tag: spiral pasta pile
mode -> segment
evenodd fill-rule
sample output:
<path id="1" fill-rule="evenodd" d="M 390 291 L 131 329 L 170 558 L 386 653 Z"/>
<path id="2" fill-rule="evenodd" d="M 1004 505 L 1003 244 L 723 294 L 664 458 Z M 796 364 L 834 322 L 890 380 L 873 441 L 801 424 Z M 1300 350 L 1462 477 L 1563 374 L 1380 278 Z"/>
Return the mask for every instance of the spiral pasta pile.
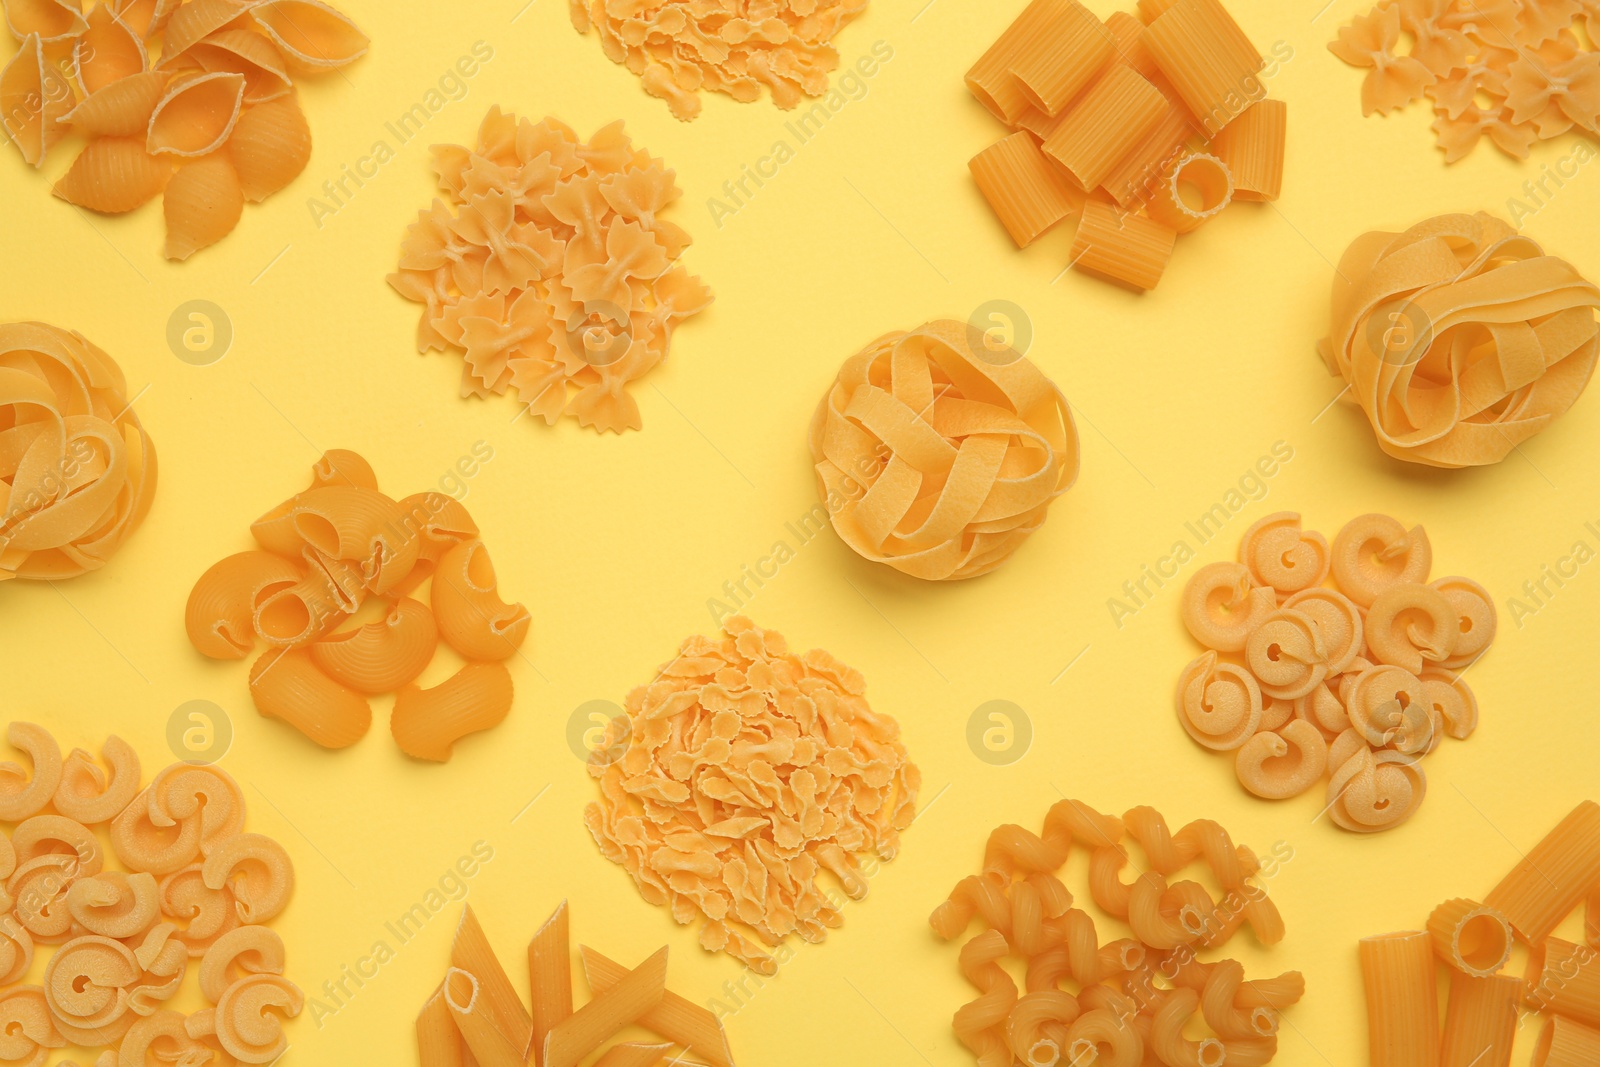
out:
<path id="1" fill-rule="evenodd" d="M 818 880 L 831 873 L 851 900 L 866 896 L 867 879 L 854 855 L 868 852 L 887 862 L 898 852 L 900 832 L 913 820 L 921 774 L 909 760 L 896 721 L 869 708 L 862 675 L 822 650 L 793 654 L 780 634 L 760 628 L 743 616 L 730 616 L 720 639 L 691 636 L 649 684 L 633 690 L 588 764 L 602 797 L 585 810 L 585 822 L 604 856 L 627 870 L 648 903 L 668 906 L 680 924 L 704 917 L 699 943 L 708 950 L 726 952 L 760 974 L 774 974 L 778 964 L 765 950 L 795 933 L 808 942 L 822 942 L 829 926 L 839 925 L 841 899 Z"/>
<path id="2" fill-rule="evenodd" d="M 287 1048 L 282 1022 L 301 1013 L 302 991 L 285 977 L 286 953 L 281 937 L 266 926 L 287 904 L 295 884 L 291 858 L 276 840 L 245 830 L 246 805 L 238 783 L 216 766 L 175 762 L 142 788 L 140 760 L 130 744 L 108 736 L 99 760 L 77 748 L 64 757 L 52 734 L 33 723 L 11 722 L 6 737 L 32 764 L 0 763 L 0 820 L 12 825 L 0 839 L 0 872 L 5 880 L 6 913 L 0 919 L 0 1053 L 6 1063 L 44 1064 L 53 1048 L 112 1046 L 96 1063 L 145 1065 L 147 1050 L 167 1063 L 271 1063 Z M 198 984 L 207 1006 L 185 1014 L 165 1006 L 185 982 L 191 960 L 198 961 Z M 48 954 L 40 985 L 22 984 L 39 955 Z"/>
<path id="3" fill-rule="evenodd" d="M 56 197 L 103 214 L 129 212 L 163 193 L 167 259 L 182 260 L 225 237 L 239 223 L 245 201 L 258 202 L 280 190 L 303 170 L 312 149 L 310 131 L 298 102 L 293 79 L 341 68 L 365 54 L 369 41 L 347 17 L 320 0 L 98 0 L 85 13 L 81 0 L 10 0 L 5 4 L 6 26 L 22 46 L 0 75 L 4 126 L 28 163 L 41 167 L 50 148 L 69 131 L 83 134 L 89 141 L 54 188 Z"/>
<path id="4" fill-rule="evenodd" d="M 460 502 L 440 492 L 425 492 L 395 500 L 381 493 L 370 464 L 353 452 L 331 449 L 313 466 L 311 486 L 261 516 L 250 528 L 259 548 L 228 556 L 201 574 L 186 603 L 186 630 L 195 650 L 213 659 L 238 660 L 250 655 L 259 639 L 266 647 L 250 670 L 251 697 L 262 716 L 282 720 L 326 748 L 345 748 L 363 737 L 371 725 L 370 695 L 395 692 L 390 731 L 403 752 L 418 759 L 446 762 L 460 737 L 497 725 L 510 712 L 513 680 L 502 661 L 517 653 L 532 623 L 526 607 L 501 600 L 493 567 L 475 524 Z M 434 688 L 422 689 L 415 681 L 432 660 L 440 638 L 469 662 Z M 413 596 L 428 581 L 428 603 Z"/>
<path id="5" fill-rule="evenodd" d="M 929 919 L 934 932 L 945 941 L 962 936 L 975 917 L 988 928 L 965 942 L 960 952 L 960 971 L 981 993 L 955 1013 L 954 1030 L 982 1067 L 1102 1063 L 1115 1067 L 1265 1064 L 1276 1054 L 1281 1013 L 1304 996 L 1304 980 L 1293 970 L 1268 980 L 1245 980 L 1242 966 L 1232 959 L 1201 961 L 1200 953 L 1220 947 L 1246 924 L 1263 946 L 1277 944 L 1285 931 L 1276 906 L 1259 884 L 1259 858 L 1211 820 L 1195 820 L 1173 833 L 1161 815 L 1149 807 L 1132 808 L 1121 819 L 1102 814 L 1073 799 L 1052 806 L 1040 834 L 1014 824 L 1000 826 L 988 838 L 982 872 L 961 880 Z M 1078 908 L 1059 874 L 1075 851 L 1085 854 L 1090 895 L 1104 915 L 1128 927 L 1132 935 L 1101 942 L 1094 918 Z M 1171 877 L 1197 863 L 1207 868 L 1221 892 L 1217 898 L 1199 881 Z M 1125 882 L 1131 843 L 1144 854 L 1143 871 Z M 1022 991 L 1005 963 L 1018 959 L 1026 972 Z"/>
<path id="6" fill-rule="evenodd" d="M 1190 634 L 1208 650 L 1184 668 L 1175 698 L 1179 721 L 1194 741 L 1213 751 L 1232 752 L 1240 784 L 1265 799 L 1283 799 L 1305 793 L 1329 775 L 1326 810 L 1336 825 L 1359 833 L 1392 829 L 1413 815 L 1425 796 L 1426 780 L 1420 761 L 1447 737 L 1465 739 L 1477 728 L 1478 702 L 1459 673 L 1482 657 L 1495 637 L 1498 616 L 1491 597 L 1477 582 L 1456 575 L 1430 580 L 1432 546 L 1422 526 L 1408 528 L 1390 516 L 1369 513 L 1350 520 L 1330 544 L 1319 532 L 1303 529 L 1297 512 L 1265 516 L 1243 535 L 1239 563 L 1210 563 L 1192 576 L 1183 593 L 1182 618 Z"/>
<path id="7" fill-rule="evenodd" d="M 1343 257 L 1333 286 L 1331 334 L 1320 345 L 1327 369 L 1350 384 L 1347 397 L 1365 411 L 1383 451 L 1400 460 L 1447 468 L 1495 463 L 1564 414 L 1584 391 L 1600 354 L 1599 287 L 1496 217 L 1483 213 L 1436 216 L 1401 234 L 1371 232 L 1356 240 Z"/>
<path id="8" fill-rule="evenodd" d="M 70 578 L 102 567 L 149 513 L 156 485 L 156 454 L 133 408 L 122 371 L 110 357 L 79 334 L 36 322 L 0 324 L 0 436 L 6 444 L 0 451 L 0 581 L 16 578 L 47 580 Z"/>
<path id="9" fill-rule="evenodd" d="M 1049 504 L 1075 482 L 1079 464 L 1078 440 L 1070 408 L 1057 387 L 1033 363 L 1008 347 L 992 347 L 968 324 L 940 319 L 910 332 L 888 333 L 845 362 L 817 409 L 808 433 L 820 494 L 837 534 L 861 556 L 928 580 L 964 579 L 999 567 L 1046 520 Z"/>
<path id="10" fill-rule="evenodd" d="M 569 0 L 571 21 L 580 35 L 596 30 L 607 57 L 639 76 L 646 93 L 665 100 L 673 116 L 688 122 L 701 113 L 700 89 L 723 93 L 743 103 L 760 99 L 764 86 L 780 109 L 793 109 L 807 97 L 821 97 L 829 90 L 829 74 L 839 66 L 839 54 L 831 43 L 837 32 L 866 9 L 867 0 L 755 0 L 711 4 L 689 0 L 662 0 L 646 4 L 619 4 L 602 0 Z"/>
<path id="11" fill-rule="evenodd" d="M 558 119 L 522 120 L 492 107 L 480 127 L 477 146 L 434 145 L 434 168 L 449 205 L 437 199 L 407 228 L 397 271 L 387 279 L 400 296 L 424 306 L 416 336 L 418 351 L 460 351 L 464 357 L 460 395 L 482 397 L 515 389 L 528 410 L 552 424 L 566 414 L 598 432 L 642 428 L 641 414 L 627 387 L 667 358 L 677 324 L 710 306 L 712 293 L 698 278 L 675 265 L 692 240 L 684 229 L 659 216 L 682 195 L 664 162 L 634 148 L 620 121 L 604 127 L 586 143 Z"/>

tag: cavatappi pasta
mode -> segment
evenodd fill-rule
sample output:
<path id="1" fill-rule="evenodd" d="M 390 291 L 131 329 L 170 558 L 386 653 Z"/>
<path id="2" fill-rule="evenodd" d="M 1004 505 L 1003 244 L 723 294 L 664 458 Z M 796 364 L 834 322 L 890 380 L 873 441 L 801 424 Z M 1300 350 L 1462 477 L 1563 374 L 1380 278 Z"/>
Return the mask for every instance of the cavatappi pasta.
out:
<path id="1" fill-rule="evenodd" d="M 1421 526 L 1408 529 L 1393 517 L 1371 514 L 1351 519 L 1332 540 L 1302 526 L 1300 514 L 1281 511 L 1255 522 L 1241 538 L 1238 563 L 1212 562 L 1196 571 L 1184 588 L 1179 611 L 1187 630 L 1206 650 L 1180 673 L 1175 700 L 1180 725 L 1203 748 L 1233 753 L 1237 778 L 1248 791 L 1274 801 L 1300 795 L 1328 778 L 1325 813 L 1335 824 L 1358 833 L 1388 830 L 1408 819 L 1422 803 L 1427 783 L 1420 761 L 1446 738 L 1465 739 L 1477 726 L 1477 702 L 1459 672 L 1481 658 L 1496 634 L 1496 610 L 1485 589 L 1468 579 L 1454 576 L 1429 580 L 1433 547 Z M 1482 931 L 1481 916 L 1471 919 L 1472 938 Z M 1454 927 L 1435 934 L 1447 943 Z"/>
<path id="2" fill-rule="evenodd" d="M 525 1005 L 502 967 L 470 906 L 464 912 L 452 946 L 448 972 L 417 1017 L 416 1028 L 421 1067 L 455 1067 L 475 1063 L 483 1067 L 575 1067 L 583 1061 L 616 1067 L 649 1067 L 665 1060 L 733 1067 L 725 1036 L 715 1014 L 665 989 L 668 951 L 665 947 L 631 970 L 584 946 L 579 946 L 592 998 L 582 1006 L 574 1006 L 567 906 L 565 900 L 535 934 L 528 948 L 531 1004 Z M 663 1039 L 661 1043 L 619 1042 L 605 1047 L 620 1031 L 637 1024 Z M 251 967 L 259 952 L 240 963 Z"/>
<path id="3" fill-rule="evenodd" d="M 287 905 L 294 881 L 292 861 L 276 840 L 246 831 L 245 801 L 237 783 L 216 765 L 173 763 L 141 789 L 141 765 L 134 748 L 113 735 L 101 747 L 108 773 L 82 748 L 62 759 L 54 738 L 39 725 L 13 721 L 6 737 L 33 764 L 29 771 L 12 762 L 0 764 L 0 820 L 8 824 L 3 856 L 8 890 L 0 923 L 0 1013 L 6 1064 L 44 1064 L 52 1051 L 67 1045 L 104 1050 L 94 1062 L 102 1067 L 157 1062 L 267 1064 L 288 1047 L 282 1023 L 301 1012 L 305 998 L 286 976 L 286 949 L 279 935 L 264 925 Z M 174 1011 L 192 961 L 196 961 L 202 1005 Z M 17 985 L 40 959 L 38 985 Z M 93 827 L 107 825 L 112 848 L 103 849 Z"/>
<path id="4" fill-rule="evenodd" d="M 1104 1063 L 1127 1065 L 1265 1064 L 1276 1054 L 1281 1014 L 1304 995 L 1304 980 L 1292 970 L 1273 979 L 1249 981 L 1236 960 L 1201 958 L 1248 924 L 1258 942 L 1269 947 L 1285 935 L 1276 907 L 1260 883 L 1259 859 L 1214 822 L 1199 819 L 1173 831 L 1159 813 L 1147 807 L 1131 809 L 1120 820 L 1068 799 L 1051 807 L 1039 834 L 1016 825 L 998 827 L 988 839 L 981 873 L 963 879 L 929 918 L 933 931 L 943 941 L 962 937 L 975 918 L 988 927 L 962 944 L 958 967 L 980 995 L 957 1010 L 953 1023 L 956 1034 L 982 1065 Z M 1077 907 L 1058 874 L 1076 853 L 1083 853 L 1093 903 L 1110 919 L 1127 925 L 1132 936 L 1101 942 L 1094 918 Z M 1168 880 L 1196 864 L 1206 868 L 1220 895 L 1191 879 Z M 1134 845 L 1143 852 L 1143 873 L 1122 881 Z M 1024 987 L 1001 962 L 1009 957 L 1023 960 Z"/>
<path id="5" fill-rule="evenodd" d="M 768 950 L 793 935 L 818 943 L 839 920 L 843 896 L 860 900 L 868 891 L 856 854 L 891 860 L 898 851 L 900 833 L 912 821 L 921 777 L 900 739 L 897 721 L 869 707 L 861 674 L 822 650 L 793 653 L 782 636 L 731 615 L 720 638 L 690 637 L 648 684 L 632 691 L 588 765 L 602 796 L 585 810 L 585 822 L 605 858 L 625 868 L 649 903 L 668 905 L 680 923 L 705 918 L 698 937 L 703 948 L 727 953 L 761 974 L 774 974 L 778 965 Z"/>
<path id="6" fill-rule="evenodd" d="M 436 199 L 406 230 L 397 271 L 387 281 L 403 298 L 424 305 L 416 333 L 417 350 L 462 353 L 461 395 L 482 397 L 516 388 L 520 403 L 552 425 L 565 414 L 600 432 L 641 428 L 643 418 L 627 386 L 666 360 L 677 325 L 711 305 L 712 292 L 677 263 L 692 240 L 686 231 L 663 216 L 681 194 L 672 169 L 633 145 L 620 121 L 600 129 L 586 142 L 557 118 L 521 119 L 492 107 L 481 124 L 476 146 L 433 145 L 434 174 L 447 200 Z"/>
<path id="7" fill-rule="evenodd" d="M 16 0 L 6 5 L 8 30 L 22 45 L 0 74 L 0 121 L 28 163 L 40 167 L 54 143 L 75 132 L 88 140 L 53 192 L 57 197 L 90 211 L 124 214 L 162 194 L 167 259 L 182 260 L 221 239 L 238 224 L 245 200 L 260 201 L 287 185 L 309 161 L 311 138 L 293 80 L 346 66 L 367 52 L 368 41 L 348 18 L 319 0 L 95 0 L 85 13 L 82 0 Z"/>
<path id="8" fill-rule="evenodd" d="M 250 529 L 259 548 L 230 555 L 203 572 L 190 594 L 185 613 L 185 628 L 195 649 L 213 659 L 244 659 L 263 645 L 248 675 L 252 701 L 263 716 L 284 721 L 324 748 L 344 748 L 360 740 L 371 727 L 373 695 L 396 693 L 390 730 L 404 753 L 423 760 L 448 761 L 456 740 L 502 722 L 512 705 L 512 678 L 501 662 L 519 653 L 532 622 L 525 606 L 501 599 L 497 579 L 476 525 L 458 500 L 430 491 L 396 500 L 382 493 L 370 464 L 353 451 L 329 450 L 313 465 L 310 486 L 259 517 Z M 433 660 L 441 638 L 467 661 L 454 675 L 429 688 L 418 682 Z M 74 789 L 93 768 L 86 755 L 75 752 Z"/>

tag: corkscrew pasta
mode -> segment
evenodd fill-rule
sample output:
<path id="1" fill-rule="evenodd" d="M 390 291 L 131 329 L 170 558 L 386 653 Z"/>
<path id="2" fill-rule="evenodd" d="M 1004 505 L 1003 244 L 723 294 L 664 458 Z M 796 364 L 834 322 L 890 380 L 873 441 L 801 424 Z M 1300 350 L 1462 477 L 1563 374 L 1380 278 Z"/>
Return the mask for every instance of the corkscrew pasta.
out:
<path id="1" fill-rule="evenodd" d="M 1426 531 L 1374 513 L 1351 519 L 1332 540 L 1303 527 L 1300 514 L 1281 511 L 1255 522 L 1242 536 L 1238 563 L 1218 561 L 1199 568 L 1184 587 L 1180 608 L 1184 625 L 1205 650 L 1180 673 L 1175 699 L 1179 723 L 1199 745 L 1232 754 L 1240 785 L 1263 799 L 1282 800 L 1308 792 L 1328 776 L 1325 810 L 1336 826 L 1361 833 L 1391 829 L 1415 814 L 1428 786 L 1420 761 L 1447 738 L 1464 739 L 1477 727 L 1477 700 L 1458 672 L 1484 655 L 1496 634 L 1496 611 L 1487 591 L 1467 578 L 1449 577 L 1428 581 L 1433 552 Z"/>
<path id="2" fill-rule="evenodd" d="M 185 611 L 185 627 L 195 650 L 212 659 L 244 659 L 262 642 L 266 646 L 249 670 L 249 688 L 258 712 L 293 727 L 324 748 L 354 745 L 371 729 L 373 696 L 396 693 L 390 727 L 403 752 L 422 760 L 447 761 L 457 739 L 502 722 L 512 705 L 512 679 L 500 662 L 520 653 L 532 622 L 526 607 L 501 600 L 496 575 L 475 523 L 459 502 L 439 492 L 424 492 L 396 500 L 380 492 L 372 467 L 354 451 L 329 450 L 313 465 L 309 487 L 263 514 L 250 528 L 259 548 L 228 556 L 204 572 L 191 591 Z M 440 636 L 468 661 L 452 677 L 429 689 L 416 683 L 434 660 Z M 307 33 L 334 15 L 310 13 Z"/>

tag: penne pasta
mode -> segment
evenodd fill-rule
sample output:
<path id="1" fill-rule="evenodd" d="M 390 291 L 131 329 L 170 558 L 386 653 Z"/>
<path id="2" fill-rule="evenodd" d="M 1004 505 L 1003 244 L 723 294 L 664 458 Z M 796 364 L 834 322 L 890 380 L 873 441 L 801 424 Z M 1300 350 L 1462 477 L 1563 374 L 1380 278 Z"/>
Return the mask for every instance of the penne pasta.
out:
<path id="1" fill-rule="evenodd" d="M 1217 0 L 1178 0 L 1147 24 L 1142 40 L 1206 135 L 1216 135 L 1253 103 L 1265 96 L 1264 87 L 1257 76 L 1263 65 L 1262 57 Z"/>
<path id="2" fill-rule="evenodd" d="M 1033 138 L 1025 132 L 1010 135 L 973 158 L 968 165 L 980 191 L 1018 247 L 1025 247 L 1058 223 L 1080 211 L 1086 195 L 1078 189 L 1043 155 Z"/>
<path id="3" fill-rule="evenodd" d="M 454 675 L 434 688 L 425 690 L 408 683 L 397 692 L 391 719 L 391 731 L 401 750 L 416 758 L 443 762 L 450 758 L 453 744 L 464 736 L 497 726 L 508 715 L 513 699 L 513 686 L 509 671 L 500 663 L 469 663 Z"/>
<path id="4" fill-rule="evenodd" d="M 263 717 L 281 719 L 324 748 L 342 748 L 354 743 L 365 735 L 371 724 L 371 707 L 362 695 L 339 684 L 319 669 L 304 649 L 272 649 L 261 655 L 251 669 L 250 688 L 253 703 Z"/>
<path id="5" fill-rule="evenodd" d="M 598 994 L 582 1008 L 560 1023 L 548 1034 L 544 1048 L 543 1067 L 575 1067 L 617 1032 L 634 1023 L 661 1003 L 665 990 L 664 984 L 668 950 L 664 947 L 604 992 Z"/>
<path id="6" fill-rule="evenodd" d="M 1243 201 L 1276 201 L 1281 193 L 1286 141 L 1286 104 L 1280 100 L 1264 99 L 1252 104 L 1215 136 L 1208 150 L 1226 165 L 1233 177 L 1234 198 Z"/>
<path id="7" fill-rule="evenodd" d="M 1090 199 L 1085 205 L 1070 255 L 1070 264 L 1074 269 L 1125 285 L 1137 291 L 1147 291 L 1157 285 L 1169 262 L 1176 242 L 1177 232 L 1146 217 L 1122 213 L 1114 206 L 1098 199 Z"/>
<path id="8" fill-rule="evenodd" d="M 1588 800 L 1581 802 L 1559 825 L 1528 851 L 1526 855 L 1484 899 L 1484 903 L 1505 915 L 1520 939 L 1531 945 L 1539 945 L 1600 883 L 1600 805 Z"/>
<path id="9" fill-rule="evenodd" d="M 1552 1016 L 1546 1022 L 1538 1038 L 1531 1062 L 1533 1067 L 1589 1067 L 1600 1062 L 1600 1031 L 1560 1016 Z"/>
<path id="10" fill-rule="evenodd" d="M 520 604 L 506 604 L 499 596 L 494 568 L 482 541 L 470 540 L 452 547 L 441 556 L 431 586 L 431 601 L 441 637 L 454 649 L 469 660 L 500 661 L 513 655 L 525 639 L 531 622 L 529 612 Z"/>
<path id="11" fill-rule="evenodd" d="M 1030 4 L 966 73 L 965 82 L 972 95 L 997 118 L 1009 125 L 1030 106 L 1030 100 L 1011 70 L 1012 64 L 1025 55 L 1031 44 L 1044 32 L 1057 8 L 1058 0 L 1031 0 Z"/>
<path id="12" fill-rule="evenodd" d="M 418 1014 L 415 1025 L 419 1054 L 419 1067 L 467 1067 L 466 1051 L 461 1033 L 456 1026 L 450 1008 L 445 999 L 445 986 L 441 983 Z"/>
<path id="13" fill-rule="evenodd" d="M 1009 65 L 1010 72 L 1031 104 L 1047 115 L 1056 116 L 1096 77 L 1111 59 L 1115 50 L 1115 38 L 1101 21 L 1077 0 L 1052 0 L 1048 17 Z"/>
<path id="14" fill-rule="evenodd" d="M 671 1044 L 620 1043 L 613 1046 L 595 1062 L 595 1067 L 652 1067 L 664 1060 L 671 1048 Z"/>
<path id="15" fill-rule="evenodd" d="M 1102 184 L 1118 164 L 1159 125 L 1169 106 L 1160 91 L 1123 63 L 1112 64 L 1082 96 L 1042 146 L 1044 153 L 1063 167 L 1080 189 L 1093 190 Z"/>
<path id="16" fill-rule="evenodd" d="M 1429 918 L 1428 928 L 1436 953 L 1441 960 L 1453 968 L 1474 977 L 1488 977 L 1498 973 L 1509 961 L 1514 940 L 1512 928 L 1504 916 L 1492 909 L 1466 899 L 1454 899 L 1439 905 Z"/>
<path id="17" fill-rule="evenodd" d="M 724 1028 L 711 1011 L 669 991 L 665 991 L 660 1003 L 638 1018 L 638 1024 L 658 1035 L 685 1048 L 690 1055 L 715 1067 L 734 1067 Z M 594 992 L 601 993 L 612 988 L 629 974 L 628 970 L 588 946 L 580 946 L 579 952 L 586 980 Z"/>
<path id="18" fill-rule="evenodd" d="M 277 555 L 262 551 L 247 551 L 226 557 L 205 571 L 192 589 L 185 608 L 185 627 L 191 644 L 202 654 L 215 659 L 242 659 L 253 649 L 256 641 L 255 608 L 262 600 L 293 587 L 302 578 L 303 568 Z"/>
<path id="19" fill-rule="evenodd" d="M 1448 1004 L 1439 1061 L 1440 1067 L 1509 1067 L 1521 1001 L 1522 982 L 1515 977 L 1503 975 L 1479 977 L 1455 970 L 1450 977 Z"/>
<path id="20" fill-rule="evenodd" d="M 529 1046 L 532 1030 L 531 1019 L 489 943 L 470 905 L 464 908 L 451 946 L 450 961 L 453 975 L 458 971 L 470 978 L 473 998 L 481 996 L 482 1002 L 475 1010 L 516 1051 L 520 1065 L 522 1055 Z M 478 1043 L 473 1040 L 474 1030 L 463 1024 L 456 1005 L 452 1003 L 452 1011 L 457 1013 L 457 1023 L 475 1054 L 484 1059 Z M 455 984 L 464 992 L 465 986 L 458 980 Z M 488 1041 L 489 1047 L 494 1048 L 497 1043 Z M 447 978 L 447 995 L 451 983 Z M 482 1029 L 475 1021 L 472 1026 Z"/>
<path id="21" fill-rule="evenodd" d="M 1441 1040 L 1432 943 L 1426 932 L 1406 932 L 1363 938 L 1358 947 L 1366 994 L 1370 1064 L 1374 1067 L 1433 1067 L 1438 1061 Z"/>
<path id="22" fill-rule="evenodd" d="M 569 925 L 567 903 L 564 899 L 555 911 L 528 943 L 528 963 L 530 976 L 532 1024 L 530 1050 L 535 1067 L 542 1067 L 546 1037 L 556 1026 L 570 1017 L 573 1011 Z"/>

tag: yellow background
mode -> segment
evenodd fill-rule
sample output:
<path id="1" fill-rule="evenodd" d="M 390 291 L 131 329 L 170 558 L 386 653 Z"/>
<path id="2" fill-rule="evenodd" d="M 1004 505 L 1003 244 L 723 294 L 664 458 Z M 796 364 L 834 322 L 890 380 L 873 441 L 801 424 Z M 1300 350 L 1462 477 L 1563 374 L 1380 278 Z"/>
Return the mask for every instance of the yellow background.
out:
<path id="1" fill-rule="evenodd" d="M 570 26 L 560 0 L 425 4 L 343 0 L 375 43 L 368 58 L 302 89 L 316 144 L 307 172 L 186 265 L 162 261 L 159 207 L 116 219 L 85 215 L 48 195 L 70 146 L 39 175 L 5 153 L 2 316 L 76 328 L 121 361 L 160 456 L 160 486 L 150 519 L 104 571 L 68 583 L 0 587 L 5 712 L 50 725 L 68 747 L 125 735 L 153 769 L 166 761 L 165 723 L 183 701 L 207 698 L 231 712 L 237 735 L 224 766 L 244 784 L 255 828 L 283 839 L 298 864 L 298 896 L 278 924 L 308 995 L 352 965 L 479 840 L 495 853 L 470 882 L 470 898 L 519 983 L 524 941 L 562 896 L 574 902 L 573 936 L 631 964 L 667 942 L 672 987 L 703 1003 L 741 970 L 640 900 L 623 871 L 600 859 L 579 818 L 595 790 L 565 740 L 569 715 L 586 700 L 619 700 L 690 634 L 711 628 L 707 602 L 814 503 L 806 422 L 841 361 L 877 335 L 1007 298 L 1028 311 L 1037 332 L 1031 355 L 1074 403 L 1083 444 L 1082 477 L 1002 571 L 970 583 L 930 586 L 858 560 L 829 533 L 801 548 L 748 609 L 799 647 L 823 646 L 866 673 L 872 706 L 897 717 L 925 779 L 926 812 L 825 945 L 804 946 L 727 1026 L 742 1064 L 968 1064 L 948 1021 L 969 991 L 924 919 L 957 878 L 976 868 L 988 829 L 1006 820 L 1035 825 L 1063 792 L 1111 812 L 1148 802 L 1175 820 L 1212 816 L 1262 852 L 1286 841 L 1295 856 L 1270 883 L 1290 932 L 1272 952 L 1242 949 L 1253 973 L 1301 968 L 1311 992 L 1285 1021 L 1280 1064 L 1360 1063 L 1366 1045 L 1354 945 L 1360 935 L 1418 926 L 1440 899 L 1481 893 L 1596 783 L 1597 563 L 1515 627 L 1506 600 L 1600 524 L 1600 398 L 1590 398 L 1498 467 L 1447 474 L 1388 461 L 1356 411 L 1327 405 L 1339 390 L 1315 356 L 1334 264 L 1352 237 L 1452 210 L 1506 210 L 1524 180 L 1575 151 L 1572 137 L 1542 145 L 1520 166 L 1487 147 L 1450 169 L 1433 146 L 1424 104 L 1387 119 L 1360 116 L 1359 77 L 1324 48 L 1360 2 L 1231 0 L 1240 21 L 1264 52 L 1280 41 L 1294 52 L 1269 84 L 1292 114 L 1284 197 L 1275 205 L 1243 205 L 1184 241 L 1158 291 L 1140 298 L 1062 270 L 1069 229 L 1017 253 L 971 186 L 965 161 L 1002 132 L 963 89 L 960 74 L 1021 6 L 1019 0 L 879 0 L 837 39 L 847 64 L 886 41 L 894 56 L 812 141 L 798 146 L 777 108 L 706 95 L 703 117 L 684 125 Z M 1118 630 L 1105 605 L 1280 440 L 1295 455 L 1193 565 L 1231 556 L 1237 535 L 1262 514 L 1292 508 L 1329 536 L 1353 514 L 1386 510 L 1430 530 L 1439 572 L 1471 575 L 1496 594 L 1503 632 L 1470 678 L 1482 705 L 1481 730 L 1428 759 L 1429 799 L 1398 832 L 1363 839 L 1316 820 L 1321 793 L 1274 805 L 1244 795 L 1226 762 L 1193 746 L 1173 720 L 1171 686 L 1195 649 L 1178 621 L 1175 584 Z M 519 695 L 510 720 L 439 767 L 408 762 L 388 739 L 383 699 L 371 734 L 350 751 L 328 754 L 251 710 L 243 665 L 206 662 L 184 640 L 185 594 L 205 565 L 248 546 L 248 522 L 301 485 L 320 448 L 359 449 L 395 495 L 431 487 L 479 440 L 494 449 L 466 496 L 508 592 L 532 609 L 533 635 L 511 667 Z M 458 400 L 459 357 L 414 353 L 416 311 L 385 286 L 404 226 L 433 195 L 426 143 L 469 142 L 491 103 L 523 114 L 555 114 L 586 134 L 615 119 L 676 169 L 686 195 L 670 216 L 697 238 L 685 261 L 716 290 L 716 304 L 680 331 L 669 362 L 635 388 L 646 428 L 620 438 L 520 419 L 512 399 Z M 410 1018 L 442 974 L 454 902 L 335 1014 L 294 1023 L 288 1063 L 413 1063 Z M 494 57 L 335 214 L 315 225 L 307 200 L 359 158 L 479 40 Z M 1591 276 L 1600 276 L 1600 164 L 1588 164 L 1525 228 Z M 224 307 L 237 336 L 224 360 L 203 368 L 180 362 L 164 340 L 170 313 L 191 298 Z M 1033 723 L 1032 751 L 1007 768 L 981 763 L 965 742 L 968 716 L 988 700 L 1014 701 Z M 715 226 L 705 201 L 783 138 L 798 150 L 746 206 Z"/>

